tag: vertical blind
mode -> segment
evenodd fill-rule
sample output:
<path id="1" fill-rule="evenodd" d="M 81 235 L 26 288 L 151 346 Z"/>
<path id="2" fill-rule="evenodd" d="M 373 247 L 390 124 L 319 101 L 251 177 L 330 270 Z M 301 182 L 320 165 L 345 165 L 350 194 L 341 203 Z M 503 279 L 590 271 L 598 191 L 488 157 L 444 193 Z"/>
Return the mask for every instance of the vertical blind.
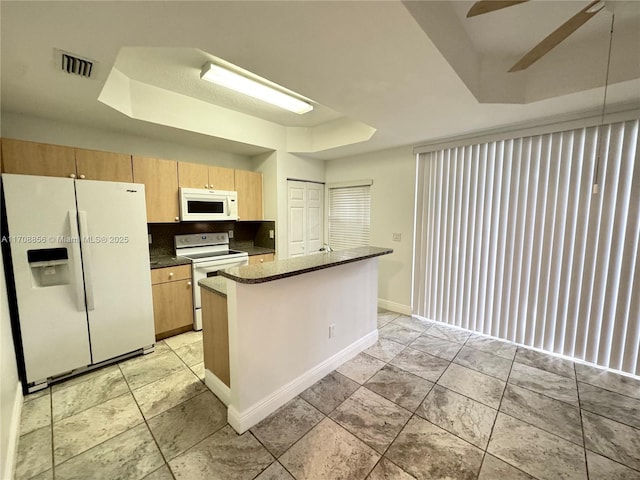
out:
<path id="1" fill-rule="evenodd" d="M 639 120 L 530 137 L 504 140 L 425 153 L 419 155 L 413 304 L 417 315 L 544 350 L 565 355 L 636 375 L 640 375 L 640 203 Z M 599 193 L 593 193 L 597 162 Z"/>
<path id="2" fill-rule="evenodd" d="M 369 184 L 361 186 L 354 186 L 334 188 L 329 187 L 329 245 L 334 249 L 350 248 L 369 245 L 370 233 L 370 211 L 371 197 Z"/>

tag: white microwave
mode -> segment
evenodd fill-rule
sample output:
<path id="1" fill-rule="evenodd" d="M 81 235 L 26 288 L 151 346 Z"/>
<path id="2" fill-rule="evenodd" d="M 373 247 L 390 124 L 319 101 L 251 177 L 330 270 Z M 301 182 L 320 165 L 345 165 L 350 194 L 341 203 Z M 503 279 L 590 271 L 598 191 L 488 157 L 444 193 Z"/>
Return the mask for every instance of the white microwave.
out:
<path id="1" fill-rule="evenodd" d="M 184 188 L 180 187 L 180 217 L 181 221 L 234 221 L 238 220 L 237 192 L 233 191 L 211 190 L 204 189 Z"/>

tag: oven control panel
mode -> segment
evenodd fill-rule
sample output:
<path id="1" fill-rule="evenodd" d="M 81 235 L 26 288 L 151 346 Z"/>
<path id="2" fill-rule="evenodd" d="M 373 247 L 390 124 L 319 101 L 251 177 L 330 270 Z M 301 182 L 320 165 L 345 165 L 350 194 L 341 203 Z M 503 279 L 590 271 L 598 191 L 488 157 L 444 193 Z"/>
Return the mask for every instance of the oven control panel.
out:
<path id="1" fill-rule="evenodd" d="M 205 233 L 193 234 L 177 235 L 174 237 L 175 241 L 175 248 L 206 246 L 215 245 L 224 245 L 229 243 L 229 237 L 227 232 L 215 232 L 211 233 Z"/>

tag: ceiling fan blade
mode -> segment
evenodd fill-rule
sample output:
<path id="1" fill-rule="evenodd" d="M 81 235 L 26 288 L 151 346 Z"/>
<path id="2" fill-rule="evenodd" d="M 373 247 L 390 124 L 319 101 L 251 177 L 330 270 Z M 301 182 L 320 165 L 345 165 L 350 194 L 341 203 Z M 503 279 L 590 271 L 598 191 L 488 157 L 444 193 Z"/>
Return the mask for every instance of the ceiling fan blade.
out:
<path id="1" fill-rule="evenodd" d="M 475 3 L 468 12 L 466 16 L 467 18 L 491 12 L 518 4 L 527 2 L 529 0 L 511 1 L 496 1 L 482 0 Z"/>
<path id="2" fill-rule="evenodd" d="M 605 3 L 600 0 L 595 0 L 588 5 L 572 17 L 550 34 L 519 60 L 508 72 L 515 72 L 524 70 L 537 61 L 568 37 L 591 18 L 599 12 L 602 8 L 592 8 L 601 2 L 603 7 Z"/>

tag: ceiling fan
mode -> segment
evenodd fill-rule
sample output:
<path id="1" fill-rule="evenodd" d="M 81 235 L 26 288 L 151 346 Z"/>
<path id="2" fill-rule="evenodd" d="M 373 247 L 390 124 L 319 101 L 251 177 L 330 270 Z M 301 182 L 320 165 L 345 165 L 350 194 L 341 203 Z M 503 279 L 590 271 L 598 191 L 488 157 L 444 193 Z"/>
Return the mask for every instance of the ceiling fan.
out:
<path id="1" fill-rule="evenodd" d="M 527 53 L 515 64 L 509 70 L 509 72 L 517 72 L 526 69 L 563 41 L 595 15 L 602 10 L 605 5 L 604 0 L 595 0 L 590 3 L 555 30 L 545 38 Z M 523 3 L 525 3 L 529 0 L 521 0 L 517 1 L 476 1 L 467 14 L 467 18 L 491 12 Z"/>

